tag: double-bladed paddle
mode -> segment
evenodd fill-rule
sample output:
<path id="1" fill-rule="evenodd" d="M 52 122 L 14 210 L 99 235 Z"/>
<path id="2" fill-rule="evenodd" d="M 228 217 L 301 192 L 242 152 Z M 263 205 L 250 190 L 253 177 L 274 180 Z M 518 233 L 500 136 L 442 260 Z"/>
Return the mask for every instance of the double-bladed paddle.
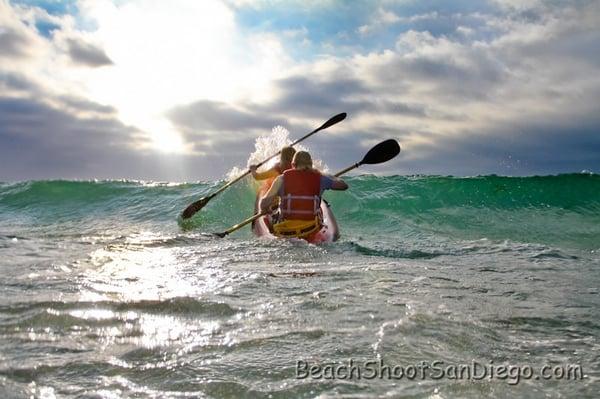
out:
<path id="1" fill-rule="evenodd" d="M 386 162 L 392 159 L 399 154 L 401 150 L 398 142 L 394 139 L 388 139 L 378 144 L 369 150 L 362 160 L 335 174 L 336 178 L 364 164 L 378 164 Z"/>
<path id="2" fill-rule="evenodd" d="M 233 184 L 250 174 L 250 170 L 247 170 L 246 172 L 229 182 L 213 193 L 204 197 L 199 200 L 192 203 L 181 213 L 181 218 L 186 219 L 191 218 L 194 214 L 200 210 L 214 197 Z M 290 146 L 294 146 L 312 135 L 320 131 L 328 128 L 340 122 L 346 118 L 347 113 L 341 113 L 334 116 L 319 127 L 301 138 L 293 142 Z M 280 154 L 280 151 L 256 165 L 259 167 Z"/>
<path id="3" fill-rule="evenodd" d="M 394 139 L 388 139 L 378 144 L 369 150 L 362 160 L 343 170 L 335 174 L 335 177 L 339 177 L 343 174 L 364 164 L 377 164 L 386 162 L 397 156 L 401 150 L 399 143 Z M 222 238 L 248 224 L 269 213 L 270 210 L 261 212 L 231 227 L 223 232 L 217 233 L 213 234 Z"/>

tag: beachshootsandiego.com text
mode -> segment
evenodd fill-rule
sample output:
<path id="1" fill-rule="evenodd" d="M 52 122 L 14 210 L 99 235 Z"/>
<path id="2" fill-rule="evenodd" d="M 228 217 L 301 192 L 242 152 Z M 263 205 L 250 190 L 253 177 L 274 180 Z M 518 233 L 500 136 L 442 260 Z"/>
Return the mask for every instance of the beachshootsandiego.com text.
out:
<path id="1" fill-rule="evenodd" d="M 439 380 L 443 379 L 456 380 L 503 380 L 512 385 L 516 385 L 523 380 L 557 380 L 572 381 L 581 380 L 585 377 L 582 366 L 578 364 L 569 364 L 563 365 L 551 364 L 538 366 L 524 365 L 496 364 L 492 361 L 486 363 L 474 361 L 463 364 L 453 364 L 438 360 L 406 365 L 393 365 L 385 363 L 382 359 L 377 360 L 359 361 L 350 358 L 347 362 L 329 363 L 318 363 L 302 360 L 296 361 L 296 379 L 350 380 L 371 380 L 378 379 L 401 380 Z"/>

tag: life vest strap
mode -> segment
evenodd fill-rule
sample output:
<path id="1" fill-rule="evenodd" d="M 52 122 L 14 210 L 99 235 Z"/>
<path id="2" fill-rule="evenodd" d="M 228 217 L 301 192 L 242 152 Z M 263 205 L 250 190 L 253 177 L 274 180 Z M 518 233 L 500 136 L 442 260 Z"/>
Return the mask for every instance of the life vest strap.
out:
<path id="1" fill-rule="evenodd" d="M 283 197 L 282 202 L 281 210 L 283 215 L 294 213 L 299 214 L 306 214 L 317 215 L 320 209 L 320 197 L 317 195 L 308 196 L 306 195 L 294 195 L 288 194 Z M 291 210 L 291 204 L 293 200 L 313 201 L 313 210 Z M 282 204 L 285 203 L 285 206 Z"/>

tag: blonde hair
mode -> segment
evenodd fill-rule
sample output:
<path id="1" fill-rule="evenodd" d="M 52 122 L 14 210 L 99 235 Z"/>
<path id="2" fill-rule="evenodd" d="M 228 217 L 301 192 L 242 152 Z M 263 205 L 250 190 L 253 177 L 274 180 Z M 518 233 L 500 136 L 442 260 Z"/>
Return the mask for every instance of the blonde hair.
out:
<path id="1" fill-rule="evenodd" d="M 287 163 L 291 163 L 293 158 L 296 151 L 293 147 L 289 146 L 286 146 L 281 149 L 280 158 L 281 161 Z"/>
<path id="2" fill-rule="evenodd" d="M 295 169 L 311 169 L 312 167 L 312 159 L 309 153 L 305 151 L 300 151 L 296 152 L 292 161 L 292 163 Z"/>

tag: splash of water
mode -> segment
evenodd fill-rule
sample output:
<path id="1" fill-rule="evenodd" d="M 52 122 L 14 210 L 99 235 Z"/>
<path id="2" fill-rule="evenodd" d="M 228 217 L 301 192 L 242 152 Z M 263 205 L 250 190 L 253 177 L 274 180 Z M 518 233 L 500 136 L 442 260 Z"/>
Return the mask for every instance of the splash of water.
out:
<path id="1" fill-rule="evenodd" d="M 254 151 L 251 153 L 246 162 L 246 167 L 242 168 L 235 166 L 227 173 L 227 180 L 233 179 L 244 173 L 250 165 L 257 164 L 261 162 L 280 151 L 284 147 L 294 143 L 290 137 L 290 133 L 285 127 L 278 125 L 273 128 L 270 133 L 263 134 L 256 139 Z M 313 159 L 313 164 L 315 168 L 327 173 L 329 169 L 325 163 L 319 159 Z M 275 165 L 278 161 L 280 157 L 275 157 L 260 167 L 258 171 L 264 171 L 269 169 Z M 293 147 L 298 151 L 311 151 L 308 147 L 301 144 L 297 144 Z"/>

